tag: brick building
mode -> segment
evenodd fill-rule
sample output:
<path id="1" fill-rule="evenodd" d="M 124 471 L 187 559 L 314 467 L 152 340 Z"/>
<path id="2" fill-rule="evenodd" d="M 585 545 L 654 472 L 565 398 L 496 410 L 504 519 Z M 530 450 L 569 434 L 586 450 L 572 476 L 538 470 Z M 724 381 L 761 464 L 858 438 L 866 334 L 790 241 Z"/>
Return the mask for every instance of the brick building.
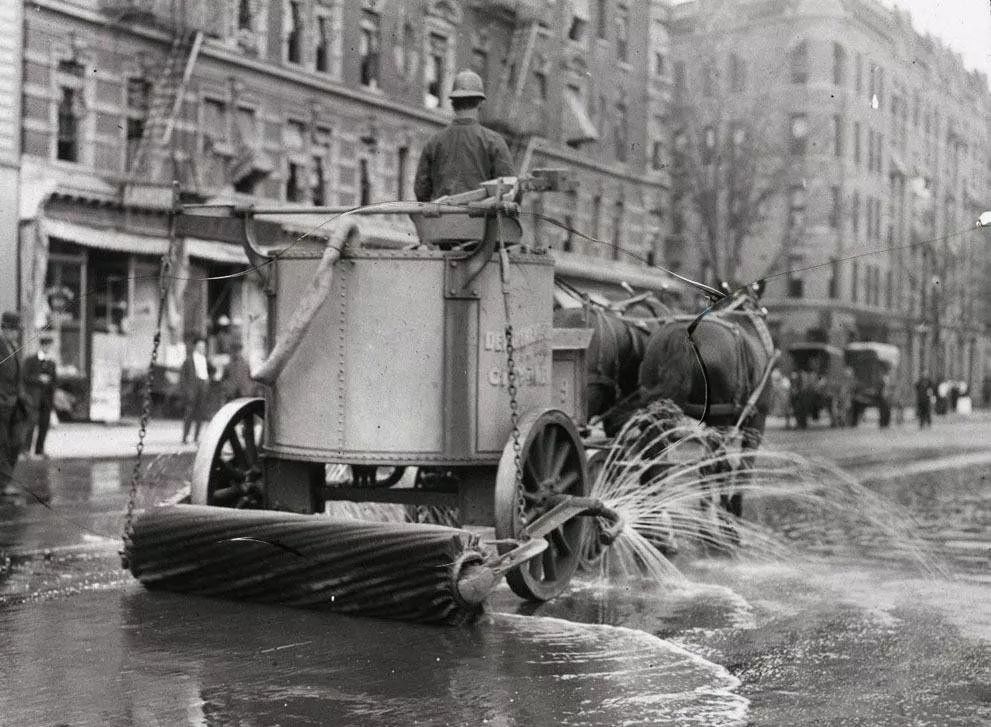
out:
<path id="1" fill-rule="evenodd" d="M 34 0 L 23 19 L 23 86 L 21 125 L 19 242 L 3 238 L 3 260 L 20 258 L 19 300 L 32 328 L 51 324 L 62 373 L 78 379 L 84 392 L 104 362 L 115 358 L 127 376 L 145 369 L 156 312 L 158 260 L 167 243 L 170 181 L 177 178 L 186 201 L 263 201 L 305 205 L 354 205 L 411 197 L 412 178 L 421 145 L 450 118 L 447 94 L 456 69 L 469 66 L 482 73 L 490 93 L 483 121 L 507 134 L 519 162 L 572 168 L 582 181 L 577 193 L 544 198 L 541 211 L 607 242 L 597 245 L 538 221 L 536 232 L 560 249 L 573 275 L 610 269 L 615 278 L 638 275 L 622 258 L 621 247 L 652 261 L 661 242 L 667 183 L 663 124 L 671 83 L 663 8 L 644 0 L 512 1 L 428 0 Z M 214 333 L 225 318 L 256 361 L 265 349 L 264 298 L 252 276 L 207 281 L 234 273 L 247 262 L 239 247 L 204 238 L 183 241 L 183 273 L 167 310 L 164 361 L 174 367 L 181 360 L 183 339 L 192 333 Z M 412 228 L 363 217 L 363 235 L 399 245 L 412 240 Z M 311 221 L 295 218 L 270 233 L 287 241 Z"/>
<path id="2" fill-rule="evenodd" d="M 972 229 L 978 213 L 991 203 L 989 119 L 991 105 L 986 76 L 964 69 L 960 57 L 931 37 L 917 34 L 908 15 L 872 0 L 696 0 L 673 7 L 670 26 L 677 104 L 693 113 L 702 158 L 723 159 L 718 152 L 742 138 L 742 122 L 762 136 L 763 174 L 775 177 L 738 266 L 728 272 L 741 281 L 771 274 L 765 299 L 781 342 L 812 340 L 842 345 L 854 339 L 894 343 L 902 350 L 902 383 L 924 371 L 980 386 L 989 368 L 988 311 L 979 298 L 987 283 L 984 244 L 971 232 L 946 239 L 947 234 Z M 674 228 L 698 239 L 705 236 L 690 190 L 675 189 L 680 198 Z M 700 244 L 686 264 L 703 276 L 713 276 L 714 267 Z M 845 259 L 891 246 L 902 249 Z"/>

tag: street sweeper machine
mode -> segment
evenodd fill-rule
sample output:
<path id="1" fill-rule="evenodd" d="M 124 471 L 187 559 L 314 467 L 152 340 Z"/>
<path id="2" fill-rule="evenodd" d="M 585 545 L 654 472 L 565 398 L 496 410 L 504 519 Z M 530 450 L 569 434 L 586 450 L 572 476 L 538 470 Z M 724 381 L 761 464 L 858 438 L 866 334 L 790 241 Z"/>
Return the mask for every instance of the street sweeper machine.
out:
<path id="1" fill-rule="evenodd" d="M 519 221 L 519 193 L 560 190 L 561 175 L 537 171 L 530 178 L 494 180 L 478 190 L 429 204 L 395 203 L 356 210 L 173 205 L 173 239 L 207 228 L 235 230 L 268 296 L 269 355 L 252 376 L 264 386 L 265 397 L 237 399 L 225 405 L 209 423 L 193 464 L 190 501 L 133 512 L 133 485 L 125 536 L 124 563 L 146 587 L 275 603 L 324 608 L 343 613 L 447 623 L 471 619 L 501 576 L 521 598 L 545 602 L 565 589 L 590 541 L 609 544 L 623 527 L 617 514 L 592 498 L 585 450 L 578 429 L 585 419 L 584 353 L 591 331 L 553 328 L 553 259 L 545 247 L 524 239 Z M 326 516 L 328 500 L 438 507 L 457 513 L 458 527 L 404 522 L 375 522 Z M 257 239 L 256 219 L 298 212 L 335 217 L 327 240 L 308 236 L 280 249 Z M 418 232 L 418 244 L 392 249 L 363 244 L 356 217 L 364 213 L 410 215 Z M 345 481 L 328 482 L 327 465 L 347 465 L 352 476 Z M 171 267 L 163 261 L 163 300 Z"/>

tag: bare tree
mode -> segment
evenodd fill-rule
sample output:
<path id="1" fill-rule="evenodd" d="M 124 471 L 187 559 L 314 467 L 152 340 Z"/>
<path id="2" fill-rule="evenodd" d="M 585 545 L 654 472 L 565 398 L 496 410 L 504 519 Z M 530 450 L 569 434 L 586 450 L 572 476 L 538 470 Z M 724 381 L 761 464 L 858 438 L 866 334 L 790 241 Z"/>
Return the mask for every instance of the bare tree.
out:
<path id="1" fill-rule="evenodd" d="M 778 268 L 805 230 L 804 187 L 793 182 L 796 150 L 791 144 L 809 144 L 810 129 L 799 129 L 800 140 L 788 136 L 787 119 L 775 114 L 769 99 L 757 99 L 743 107 L 720 100 L 702 105 L 679 104 L 676 108 L 672 182 L 676 197 L 697 222 L 703 261 L 717 279 L 733 283 L 741 282 L 745 261 L 757 260 L 758 244 L 766 260 L 761 270 L 748 265 L 748 271 L 761 278 Z M 791 194 L 798 196 L 798 200 L 788 199 Z"/>

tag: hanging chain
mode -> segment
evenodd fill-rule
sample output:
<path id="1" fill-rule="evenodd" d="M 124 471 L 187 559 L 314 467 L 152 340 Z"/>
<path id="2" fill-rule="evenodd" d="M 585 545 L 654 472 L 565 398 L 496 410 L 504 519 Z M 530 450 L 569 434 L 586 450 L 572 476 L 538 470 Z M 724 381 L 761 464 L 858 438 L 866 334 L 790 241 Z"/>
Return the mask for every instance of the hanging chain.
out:
<path id="1" fill-rule="evenodd" d="M 129 565 L 126 552 L 133 533 L 133 519 L 138 487 L 141 481 L 141 472 L 144 443 L 151 414 L 153 370 L 157 360 L 161 342 L 163 321 L 171 278 L 172 262 L 177 249 L 176 218 L 179 202 L 178 183 L 174 183 L 172 197 L 172 213 L 170 221 L 169 246 L 161 261 L 159 276 L 159 297 L 156 324 L 148 370 L 142 386 L 142 402 L 134 464 L 131 475 L 122 536 L 124 547 L 120 552 L 122 568 L 128 569 Z"/>
<path id="2" fill-rule="evenodd" d="M 497 212 L 497 227 L 502 278 L 502 292 L 506 324 L 504 329 L 507 371 L 507 389 L 509 396 L 514 462 L 514 466 L 518 513 L 521 523 L 525 523 L 525 508 L 526 504 L 523 487 L 523 467 L 521 453 L 522 449 L 520 439 L 517 377 L 514 353 L 515 352 L 513 335 L 514 331 L 511 320 L 511 298 L 509 274 L 510 270 L 508 255 L 504 241 L 502 225 L 502 213 Z"/>

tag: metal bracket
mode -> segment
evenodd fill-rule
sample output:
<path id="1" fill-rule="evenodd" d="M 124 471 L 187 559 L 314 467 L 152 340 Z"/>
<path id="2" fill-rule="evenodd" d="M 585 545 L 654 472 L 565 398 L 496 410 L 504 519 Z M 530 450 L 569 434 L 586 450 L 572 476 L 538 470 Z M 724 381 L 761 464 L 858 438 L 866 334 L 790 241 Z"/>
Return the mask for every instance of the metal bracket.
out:
<path id="1" fill-rule="evenodd" d="M 253 270 L 262 284 L 265 293 L 269 296 L 274 295 L 274 288 L 272 282 L 272 272 L 269 267 L 272 258 L 264 253 L 258 245 L 255 231 L 254 220 L 251 208 L 235 208 L 235 214 L 241 217 L 244 235 L 243 242 L 243 248 Z"/>

